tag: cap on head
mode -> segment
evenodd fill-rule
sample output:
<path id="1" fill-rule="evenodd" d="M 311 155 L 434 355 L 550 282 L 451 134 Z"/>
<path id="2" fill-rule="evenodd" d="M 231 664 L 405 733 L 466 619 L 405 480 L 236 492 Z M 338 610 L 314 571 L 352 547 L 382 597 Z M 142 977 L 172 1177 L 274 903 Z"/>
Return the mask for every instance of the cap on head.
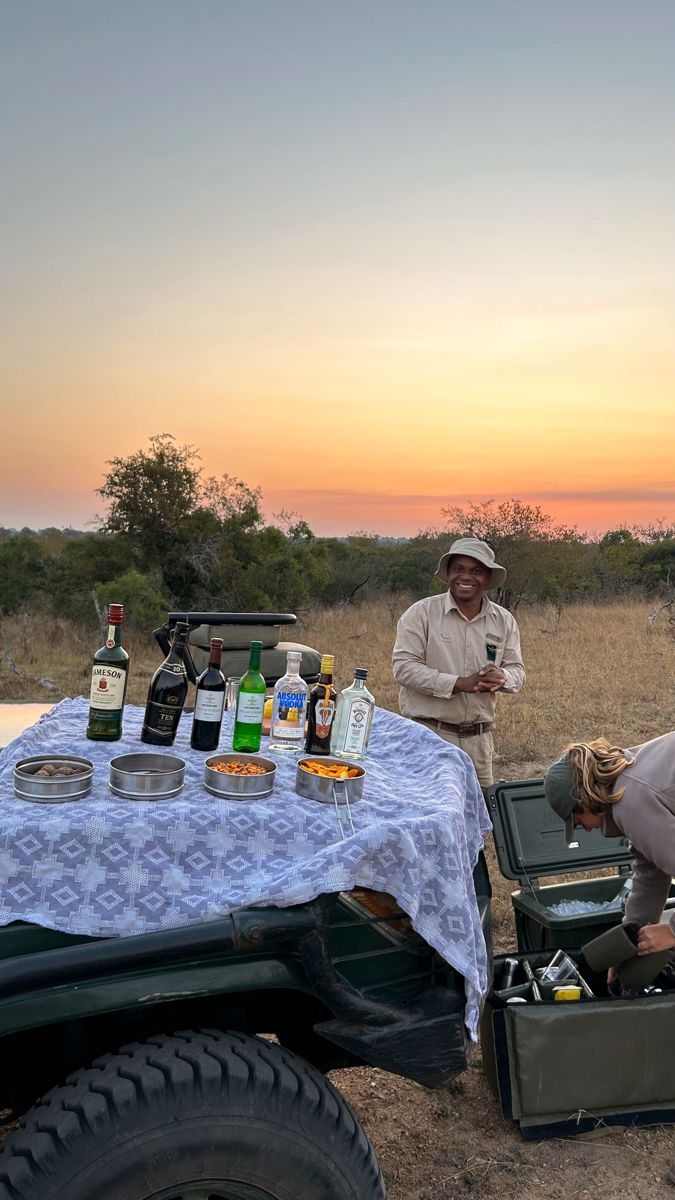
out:
<path id="1" fill-rule="evenodd" d="M 473 558 L 487 568 L 490 572 L 489 588 L 495 588 L 503 583 L 507 574 L 506 569 L 495 562 L 495 555 L 488 543 L 476 538 L 467 537 L 456 540 L 447 552 L 441 556 L 435 575 L 444 583 L 448 583 L 448 567 L 450 558 L 455 555 L 460 555 Z"/>
<path id="2" fill-rule="evenodd" d="M 551 764 L 544 778 L 544 793 L 547 801 L 553 810 L 565 823 L 565 839 L 568 846 L 576 840 L 574 818 L 573 814 L 576 802 L 572 792 L 572 766 L 569 753 L 566 752 Z"/>

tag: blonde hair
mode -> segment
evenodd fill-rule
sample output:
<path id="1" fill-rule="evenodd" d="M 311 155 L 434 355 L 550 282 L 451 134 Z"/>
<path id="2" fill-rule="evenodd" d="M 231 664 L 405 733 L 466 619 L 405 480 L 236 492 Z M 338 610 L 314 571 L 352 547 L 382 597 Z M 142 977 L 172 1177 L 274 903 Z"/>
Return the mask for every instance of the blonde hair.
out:
<path id="1" fill-rule="evenodd" d="M 566 747 L 572 767 L 572 791 L 577 807 L 595 814 L 602 814 L 608 806 L 622 799 L 625 788 L 614 788 L 614 783 L 626 768 L 634 765 L 636 760 L 619 747 L 611 745 L 606 738 L 600 738 L 584 743 L 571 743 Z"/>

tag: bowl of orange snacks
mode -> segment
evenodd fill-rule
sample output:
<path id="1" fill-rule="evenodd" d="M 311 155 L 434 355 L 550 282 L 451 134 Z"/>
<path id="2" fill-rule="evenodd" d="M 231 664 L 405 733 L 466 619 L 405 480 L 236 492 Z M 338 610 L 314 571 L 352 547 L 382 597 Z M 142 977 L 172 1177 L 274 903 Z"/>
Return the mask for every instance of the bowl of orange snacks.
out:
<path id="1" fill-rule="evenodd" d="M 362 798 L 366 769 L 345 759 L 326 756 L 301 758 L 297 763 L 295 789 L 301 796 L 326 803 L 352 803 Z"/>
<path id="2" fill-rule="evenodd" d="M 263 798 L 272 794 L 275 782 L 276 764 L 268 759 L 255 754 L 225 753 L 212 756 L 206 759 L 204 769 L 204 781 L 206 789 L 215 796 L 242 801 Z"/>

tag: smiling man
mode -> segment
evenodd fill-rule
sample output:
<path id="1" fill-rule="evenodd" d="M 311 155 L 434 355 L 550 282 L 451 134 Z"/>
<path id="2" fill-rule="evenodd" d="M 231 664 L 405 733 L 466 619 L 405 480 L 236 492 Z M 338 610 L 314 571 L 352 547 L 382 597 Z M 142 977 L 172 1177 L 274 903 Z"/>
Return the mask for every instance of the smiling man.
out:
<path id="1" fill-rule="evenodd" d="M 493 731 L 497 691 L 516 693 L 523 685 L 525 677 L 518 626 L 510 612 L 488 599 L 485 592 L 505 581 L 506 569 L 496 563 L 492 549 L 486 543 L 474 538 L 458 539 L 441 558 L 435 576 L 448 585 L 448 592 L 423 599 L 412 605 L 399 620 L 392 661 L 394 677 L 400 685 L 399 706 L 401 713 L 435 730 L 443 739 L 461 747 L 471 758 L 484 791 L 493 781 L 492 764 L 494 750 Z"/>

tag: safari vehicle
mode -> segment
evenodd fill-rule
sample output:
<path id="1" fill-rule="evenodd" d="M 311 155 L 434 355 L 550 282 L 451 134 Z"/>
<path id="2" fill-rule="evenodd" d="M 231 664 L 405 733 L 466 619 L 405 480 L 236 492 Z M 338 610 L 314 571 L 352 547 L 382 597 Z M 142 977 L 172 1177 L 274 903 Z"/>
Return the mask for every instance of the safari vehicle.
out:
<path id="1" fill-rule="evenodd" d="M 375 893 L 350 891 L 289 908 L 252 908 L 219 920 L 156 933 L 113 939 L 84 938 L 18 923 L 0 928 L 0 1027 L 2 1058 L 2 1107 L 22 1118 L 0 1153 L 0 1200 L 303 1200 L 376 1200 L 385 1196 L 385 1186 L 373 1150 L 354 1112 L 323 1074 L 331 1069 L 368 1064 L 434 1087 L 442 1084 L 467 1067 L 464 980 L 417 935 L 392 900 Z M 485 935 L 490 944 L 490 885 L 482 855 L 473 876 Z"/>
<path id="2" fill-rule="evenodd" d="M 376 892 L 353 891 L 322 895 L 296 906 L 243 908 L 224 918 L 125 937 L 94 937 L 60 932 L 19 921 L 0 927 L 0 1045 L 2 1068 L 0 1108 L 21 1119 L 0 1152 L 0 1200 L 326 1200 L 382 1200 L 386 1190 L 376 1158 L 359 1120 L 325 1073 L 361 1064 L 379 1067 L 430 1087 L 439 1086 L 466 1068 L 468 1059 L 464 979 L 418 935 L 392 898 Z M 175 621 L 188 620 L 194 668 L 201 670 L 213 635 L 224 640 L 224 673 L 244 671 L 251 637 L 263 640 L 263 670 L 270 683 L 284 672 L 288 648 L 302 650 L 302 674 L 316 679 L 321 660 L 312 648 L 279 642 L 280 628 L 295 623 L 294 614 L 170 613 L 168 623 L 154 634 L 163 650 Z M 482 927 L 490 946 L 490 884 L 482 854 L 473 876 Z"/>

